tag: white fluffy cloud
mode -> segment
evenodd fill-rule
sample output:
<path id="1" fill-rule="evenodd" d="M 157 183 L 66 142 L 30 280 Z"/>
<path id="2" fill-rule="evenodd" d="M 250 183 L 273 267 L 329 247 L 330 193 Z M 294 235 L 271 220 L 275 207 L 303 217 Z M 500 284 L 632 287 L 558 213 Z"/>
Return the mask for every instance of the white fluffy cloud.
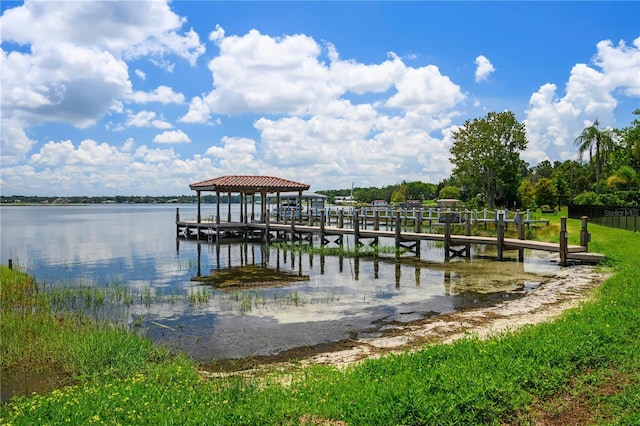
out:
<path id="1" fill-rule="evenodd" d="M 209 68 L 212 72 L 215 88 L 207 98 L 211 111 L 217 113 L 269 112 L 276 113 L 304 113 L 316 105 L 334 97 L 339 89 L 327 84 L 329 70 L 317 60 L 322 48 L 313 38 L 304 35 L 295 35 L 280 37 L 272 37 L 262 34 L 255 29 L 243 36 L 231 36 L 215 39 L 219 46 L 220 54 L 209 63 Z"/>
<path id="2" fill-rule="evenodd" d="M 248 138 L 244 138 L 222 137 L 222 146 L 213 146 L 207 149 L 206 155 L 211 157 L 219 164 L 222 169 L 229 171 L 229 174 L 250 174 L 257 173 L 255 154 L 256 150 L 255 141 Z"/>
<path id="3" fill-rule="evenodd" d="M 405 109 L 419 109 L 421 113 L 434 114 L 445 112 L 464 99 L 459 87 L 432 65 L 419 68 L 407 67 L 397 55 L 389 53 L 390 59 L 380 64 L 365 65 L 351 60 L 340 60 L 337 49 L 328 43 L 324 48 L 310 37 L 303 35 L 272 37 L 253 30 L 242 36 L 226 36 L 222 28 L 218 27 L 210 37 L 219 45 L 220 54 L 209 63 L 215 87 L 205 98 L 193 98 L 189 112 L 182 120 L 191 122 L 202 121 L 212 113 L 281 113 L 299 115 L 324 113 L 328 104 L 351 92 L 356 94 L 373 93 L 382 93 L 394 88 L 396 93 L 385 101 L 387 106 Z"/>
<path id="4" fill-rule="evenodd" d="M 24 134 L 24 126 L 50 122 L 69 123 L 80 128 L 92 127 L 105 113 L 121 110 L 121 100 L 129 95 L 147 102 L 184 102 L 180 95 L 161 87 L 145 98 L 140 92 L 133 93 L 126 61 L 145 56 L 161 59 L 172 55 L 183 58 L 193 65 L 204 49 L 197 34 L 191 29 L 182 34 L 178 32 L 184 24 L 184 19 L 176 15 L 166 2 L 150 1 L 124 2 L 87 1 L 77 2 L 49 2 L 28 0 L 22 5 L 5 11 L 0 19 L 3 41 L 29 47 L 23 51 L 2 51 L 0 56 L 2 72 L 1 104 L 3 115 L 3 132 L 2 161 L 14 162 L 22 159 L 33 145 L 27 138 L 7 138 L 5 132 L 15 135 Z"/>
<path id="5" fill-rule="evenodd" d="M 42 188 L 46 188 L 48 195 L 66 195 L 112 193 L 127 195 L 138 195 L 142 194 L 157 195 L 184 193 L 189 183 L 205 179 L 223 173 L 222 169 L 214 166 L 210 158 L 205 158 L 197 155 L 193 158 L 182 160 L 174 149 L 150 148 L 143 145 L 130 152 L 135 142 L 128 138 L 121 148 L 92 140 L 85 140 L 76 146 L 70 141 L 48 142 L 23 165 L 3 167 L 1 182 L 3 187 L 20 188 L 22 194 L 38 193 Z"/>
<path id="6" fill-rule="evenodd" d="M 181 130 L 176 130 L 172 131 L 166 131 L 162 133 L 155 136 L 153 142 L 157 143 L 166 144 L 183 143 L 187 143 L 191 142 L 190 137 Z"/>
<path id="7" fill-rule="evenodd" d="M 162 119 L 158 119 L 156 113 L 152 111 L 142 111 L 130 114 L 126 123 L 126 126 L 143 127 L 152 127 L 160 129 L 168 129 L 173 127 L 170 123 Z"/>
<path id="8" fill-rule="evenodd" d="M 219 25 L 209 37 L 220 47 L 220 54 L 209 63 L 214 85 L 210 93 L 192 99 L 188 113 L 180 119 L 185 122 L 200 123 L 209 121 L 214 114 L 262 113 L 271 115 L 256 119 L 255 127 L 260 134 L 261 157 L 254 158 L 253 152 L 238 159 L 226 153 L 233 149 L 243 154 L 241 147 L 232 142 L 246 139 L 225 139 L 223 145 L 210 148 L 206 154 L 221 158 L 220 165 L 233 170 L 232 165 L 256 168 L 267 171 L 276 169 L 307 182 L 314 174 L 328 186 L 332 175 L 339 179 L 357 179 L 360 184 L 383 184 L 390 174 L 397 175 L 399 170 L 407 170 L 407 179 L 419 167 L 424 173 L 421 178 L 438 180 L 446 176 L 450 169 L 449 162 L 430 163 L 427 151 L 441 159 L 447 148 L 430 137 L 430 132 L 450 124 L 456 113 L 453 108 L 466 98 L 460 88 L 434 66 L 409 67 L 392 51 L 381 64 L 364 64 L 351 60 L 341 60 L 336 47 L 328 43 L 323 46 L 308 36 L 301 35 L 272 37 L 253 30 L 242 36 L 227 36 Z M 373 102 L 355 104 L 348 100 L 349 94 L 376 96 Z M 409 163 L 416 167 L 405 167 Z"/>
<path id="9" fill-rule="evenodd" d="M 465 98 L 459 86 L 453 83 L 447 76 L 443 76 L 437 67 L 432 65 L 430 65 L 416 69 L 410 68 L 401 76 L 395 84 L 398 92 L 387 101 L 388 106 L 398 107 L 424 114 L 431 114 L 436 115 L 448 111 Z"/>
<path id="10" fill-rule="evenodd" d="M 558 160 L 576 158 L 576 151 L 574 141 L 586 124 L 598 119 L 602 126 L 615 126 L 613 114 L 618 102 L 614 94 L 622 92 L 632 96 L 640 96 L 640 38 L 636 38 L 631 48 L 621 41 L 616 47 L 609 41 L 603 41 L 597 44 L 597 51 L 591 66 L 584 64 L 577 64 L 572 68 L 563 97 L 559 95 L 557 85 L 550 83 L 544 84 L 530 98 L 525 120 L 529 145 L 528 150 L 522 157 L 529 162 L 536 163 L 545 159 Z"/>
<path id="11" fill-rule="evenodd" d="M 175 93 L 171 87 L 161 85 L 151 92 L 135 91 L 130 98 L 132 102 L 139 103 L 148 103 L 155 102 L 163 104 L 181 104 L 185 102 L 185 96 L 181 93 Z"/>
<path id="12" fill-rule="evenodd" d="M 207 102 L 199 97 L 195 97 L 191 99 L 188 112 L 178 121 L 189 123 L 206 123 L 210 120 L 211 116 L 211 111 Z"/>
<path id="13" fill-rule="evenodd" d="M 475 73 L 475 81 L 477 82 L 484 81 L 488 79 L 489 75 L 495 71 L 495 69 L 491 62 L 484 55 L 480 55 L 475 59 L 475 63 L 477 67 Z"/>

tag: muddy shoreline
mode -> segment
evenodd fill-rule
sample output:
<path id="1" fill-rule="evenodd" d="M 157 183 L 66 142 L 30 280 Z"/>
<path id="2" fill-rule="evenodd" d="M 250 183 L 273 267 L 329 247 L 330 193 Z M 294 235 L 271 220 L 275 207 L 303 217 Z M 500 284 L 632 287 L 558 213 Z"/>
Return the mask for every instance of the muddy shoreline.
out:
<path id="1" fill-rule="evenodd" d="M 470 337 L 484 338 L 506 332 L 516 330 L 520 327 L 550 321 L 566 310 L 576 306 L 589 297 L 591 291 L 603 283 L 608 275 L 591 266 L 583 265 L 574 265 L 560 270 L 538 287 L 529 291 L 522 297 L 497 303 L 492 306 L 468 309 L 444 314 L 436 314 L 427 318 L 404 323 L 395 323 L 385 329 L 379 337 L 355 337 L 336 342 L 291 349 L 273 356 L 258 356 L 241 359 L 221 360 L 202 364 L 201 369 L 204 375 L 215 377 L 236 374 L 249 375 L 258 374 L 266 368 L 280 370 L 288 370 L 297 365 L 323 364 L 342 368 L 366 359 L 379 357 L 388 354 L 419 350 L 429 344 L 451 342 L 461 338 Z"/>

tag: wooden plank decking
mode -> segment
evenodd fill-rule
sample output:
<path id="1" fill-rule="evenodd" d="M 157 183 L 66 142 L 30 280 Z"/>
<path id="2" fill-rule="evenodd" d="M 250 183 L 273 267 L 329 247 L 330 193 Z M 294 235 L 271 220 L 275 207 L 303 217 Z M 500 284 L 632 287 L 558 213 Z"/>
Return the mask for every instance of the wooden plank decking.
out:
<path id="1" fill-rule="evenodd" d="M 597 263 L 605 259 L 604 255 L 594 253 L 587 253 L 589 236 L 586 227 L 586 220 L 583 220 L 583 228 L 581 232 L 581 245 L 574 245 L 528 240 L 524 239 L 524 221 L 519 224 L 521 238 L 505 238 L 500 231 L 496 237 L 468 235 L 471 227 L 467 228 L 467 235 L 451 234 L 449 226 L 445 226 L 445 233 L 406 232 L 401 230 L 399 219 L 394 230 L 360 229 L 356 217 L 353 227 L 327 226 L 322 222 L 319 226 L 292 222 L 287 223 L 223 222 L 206 221 L 202 222 L 176 220 L 177 237 L 214 240 L 228 237 L 257 238 L 267 242 L 276 240 L 299 241 L 305 240 L 311 242 L 313 234 L 321 237 L 321 245 L 331 242 L 327 237 L 334 236 L 338 237 L 334 242 L 341 244 L 344 236 L 352 236 L 358 244 L 363 244 L 362 240 L 373 240 L 377 243 L 380 238 L 394 239 L 397 247 L 404 247 L 419 253 L 421 241 L 436 241 L 445 243 L 445 258 L 460 256 L 469 257 L 471 244 L 498 246 L 498 260 L 502 259 L 503 250 L 519 250 L 521 259 L 525 249 L 559 253 L 561 264 L 566 265 L 568 260 Z M 566 218 L 562 218 L 560 240 L 566 241 Z"/>

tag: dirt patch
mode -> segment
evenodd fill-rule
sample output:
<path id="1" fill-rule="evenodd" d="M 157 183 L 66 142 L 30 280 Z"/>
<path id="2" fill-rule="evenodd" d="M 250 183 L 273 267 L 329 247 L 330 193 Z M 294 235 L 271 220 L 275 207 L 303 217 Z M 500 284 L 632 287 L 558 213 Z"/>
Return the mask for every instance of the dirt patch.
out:
<path id="1" fill-rule="evenodd" d="M 623 391 L 632 381 L 630 377 L 623 373 L 616 371 L 610 371 L 610 375 L 602 382 L 591 385 L 582 384 L 577 386 L 574 378 L 569 382 L 567 391 L 557 394 L 551 395 L 544 399 L 533 404 L 517 414 L 518 424 L 533 424 L 537 426 L 576 425 L 589 425 L 599 423 L 607 423 L 614 417 L 615 413 L 604 410 L 598 406 L 602 397 L 616 395 Z"/>
<path id="2" fill-rule="evenodd" d="M 529 291 L 521 298 L 502 302 L 492 306 L 460 311 L 439 315 L 407 323 L 396 323 L 384 331 L 380 337 L 352 338 L 333 343 L 292 349 L 274 356 L 254 357 L 241 360 L 222 360 L 202 365 L 205 374 L 214 376 L 233 374 L 240 371 L 245 374 L 257 373 L 266 367 L 286 370 L 294 365 L 326 364 L 341 368 L 368 358 L 375 358 L 387 354 L 417 350 L 429 344 L 451 342 L 464 337 L 476 337 L 483 338 L 515 330 L 525 325 L 536 324 L 552 320 L 564 311 L 577 305 L 586 299 L 591 291 L 605 281 L 607 274 L 598 271 L 593 267 L 582 264 L 560 269 L 549 281 L 539 287 Z"/>

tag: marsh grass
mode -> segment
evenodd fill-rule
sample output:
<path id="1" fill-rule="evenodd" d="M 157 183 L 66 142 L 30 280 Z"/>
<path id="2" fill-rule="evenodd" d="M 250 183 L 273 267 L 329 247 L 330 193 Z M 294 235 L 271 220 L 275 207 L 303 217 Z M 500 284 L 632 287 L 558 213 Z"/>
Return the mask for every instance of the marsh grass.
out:
<path id="1" fill-rule="evenodd" d="M 112 322 L 99 320 L 60 308 L 61 303 L 67 308 L 80 304 L 91 309 L 105 304 L 106 297 L 104 292 L 98 289 L 91 290 L 81 286 L 72 291 L 61 291 L 50 294 L 40 290 L 32 278 L 17 270 L 4 267 L 0 268 L 2 280 L 0 286 L 2 301 L 0 312 L 2 345 L 0 351 L 0 371 L 4 374 L 25 371 L 48 371 L 61 379 L 71 379 L 78 376 L 100 374 L 111 371 L 123 374 L 133 368 L 139 368 L 150 360 L 166 356 L 163 350 L 155 347 L 148 341 L 133 334 L 123 326 Z M 66 302 L 61 301 L 66 297 Z"/>
<path id="2" fill-rule="evenodd" d="M 553 321 L 483 340 L 471 336 L 451 344 L 426 345 L 418 352 L 384 356 L 340 370 L 328 366 L 298 367 L 283 373 L 274 373 L 261 378 L 226 377 L 205 379 L 197 372 L 197 366 L 181 357 L 156 362 L 148 341 L 136 339 L 134 346 L 121 343 L 83 368 L 88 373 L 76 385 L 28 398 L 19 398 L 0 408 L 0 421 L 4 424 L 196 424 L 288 425 L 307 424 L 425 425 L 468 424 L 522 425 L 541 424 L 640 424 L 640 320 L 640 269 L 637 265 L 640 237 L 628 231 L 592 226 L 592 248 L 615 260 L 605 267 L 614 274 L 584 302 Z M 93 355 L 98 344 L 78 343 L 91 340 L 75 332 L 76 340 L 69 345 L 90 347 Z M 122 374 L 109 374 L 102 363 L 112 366 Z M 83 321 L 73 325 L 83 330 Z M 570 223 L 570 227 L 579 228 L 579 224 Z M 123 373 L 125 364 L 131 369 Z M 5 315 L 3 310 L 3 339 Z"/>

